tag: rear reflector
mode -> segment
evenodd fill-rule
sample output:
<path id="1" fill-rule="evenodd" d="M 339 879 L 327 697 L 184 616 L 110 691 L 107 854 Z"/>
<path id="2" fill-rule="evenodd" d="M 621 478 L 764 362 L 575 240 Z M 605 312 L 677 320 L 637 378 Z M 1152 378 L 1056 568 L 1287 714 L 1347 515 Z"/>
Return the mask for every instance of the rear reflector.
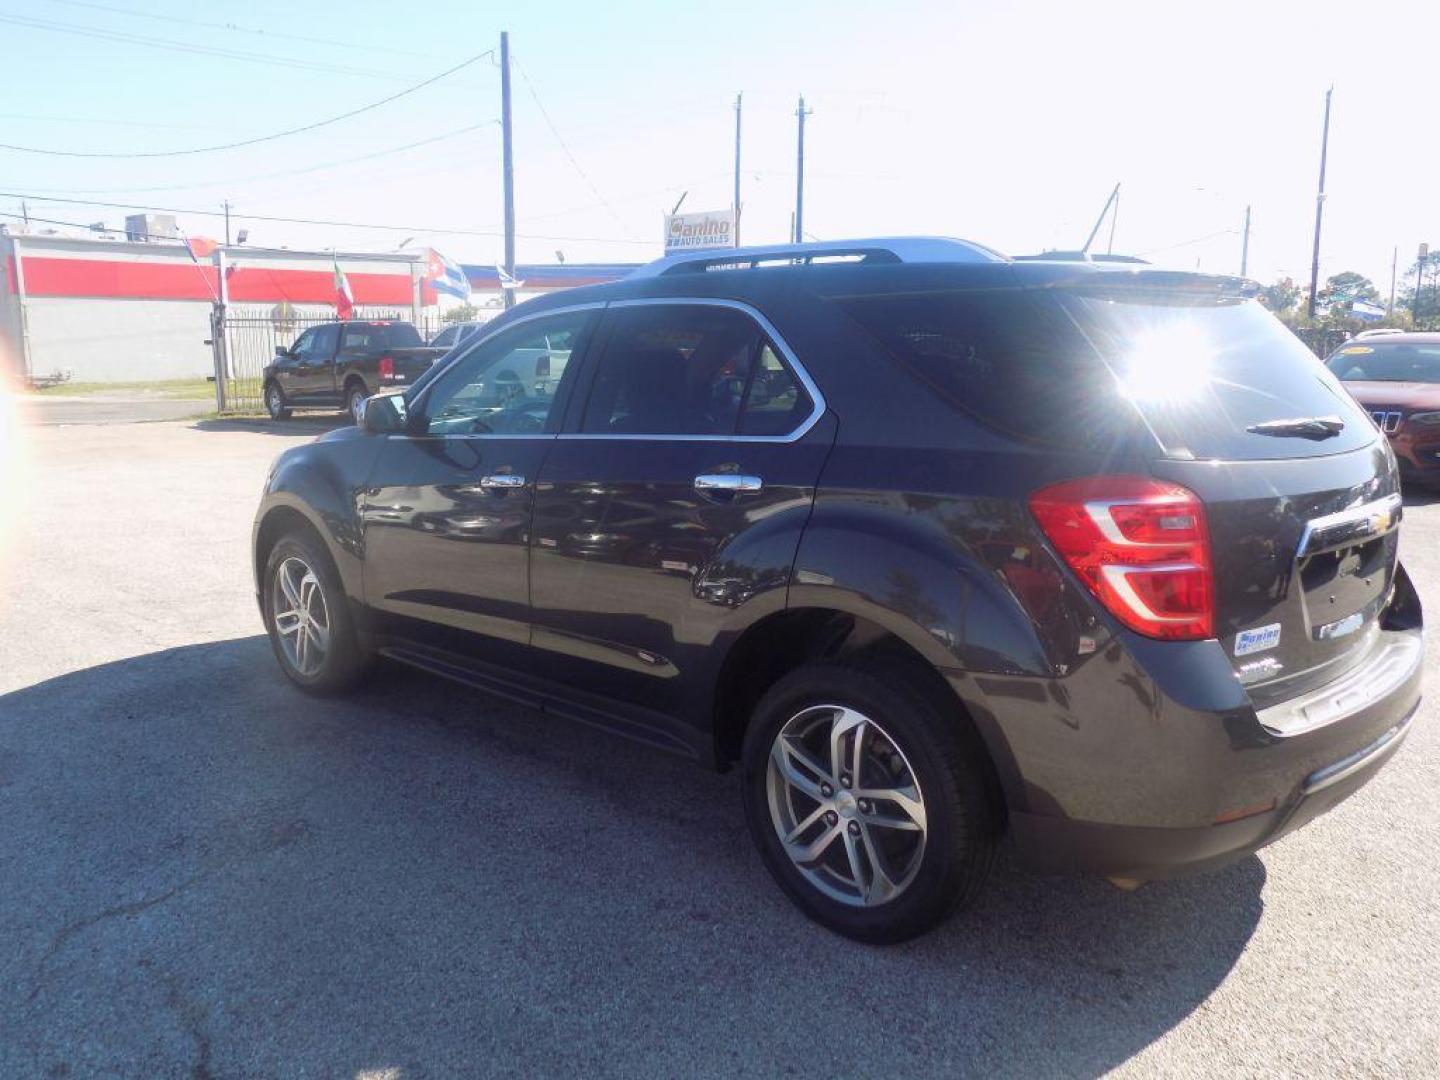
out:
<path id="1" fill-rule="evenodd" d="M 392 357 L 388 356 L 383 356 L 379 359 L 378 366 L 379 376 L 384 379 L 394 378 L 394 361 Z"/>
<path id="2" fill-rule="evenodd" d="M 1041 528 L 1063 558 L 1112 615 L 1133 630 L 1150 637 L 1173 640 L 1200 640 L 1214 636 L 1213 567 L 1203 505 L 1195 494 L 1181 486 L 1143 476 L 1101 476 L 1069 481 L 1043 488 L 1031 495 L 1030 508 Z"/>

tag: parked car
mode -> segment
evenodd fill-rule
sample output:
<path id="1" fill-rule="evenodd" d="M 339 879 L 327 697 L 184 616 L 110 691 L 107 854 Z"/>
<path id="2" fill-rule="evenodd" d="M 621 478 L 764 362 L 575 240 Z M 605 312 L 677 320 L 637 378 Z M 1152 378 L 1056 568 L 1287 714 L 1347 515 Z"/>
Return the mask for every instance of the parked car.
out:
<path id="1" fill-rule="evenodd" d="M 844 935 L 885 943 L 917 934 L 978 894 L 1004 829 L 1030 868 L 1101 873 L 1125 885 L 1227 863 L 1314 819 L 1366 783 L 1401 744 L 1419 700 L 1423 648 L 1419 599 L 1397 557 L 1401 502 L 1395 456 L 1339 382 L 1236 279 L 1092 262 L 1016 262 L 967 242 L 908 238 L 672 256 L 616 282 L 532 300 L 507 313 L 402 394 L 371 399 L 361 425 L 284 452 L 268 478 L 252 536 L 258 602 L 283 674 L 304 690 L 324 694 L 350 688 L 377 654 L 742 774 L 743 808 L 760 855 L 782 889 L 805 913 Z M 524 376 L 541 352 L 567 357 L 558 376 L 532 385 Z"/>
<path id="2" fill-rule="evenodd" d="M 1326 365 L 1364 407 L 1389 440 L 1404 478 L 1433 485 L 1440 482 L 1440 333 L 1399 333 L 1347 342 L 1326 359 Z"/>
<path id="3" fill-rule="evenodd" d="M 364 399 L 379 390 L 409 385 L 448 350 L 425 346 L 411 322 L 384 320 L 351 320 L 324 323 L 307 329 L 289 346 L 276 346 L 276 359 L 263 370 L 263 395 L 267 411 L 273 419 L 285 419 L 293 408 L 342 408 L 358 421 Z"/>
<path id="4" fill-rule="evenodd" d="M 447 351 L 462 343 L 487 324 L 481 322 L 462 322 L 451 324 L 443 328 L 430 339 L 429 346 L 442 348 Z"/>

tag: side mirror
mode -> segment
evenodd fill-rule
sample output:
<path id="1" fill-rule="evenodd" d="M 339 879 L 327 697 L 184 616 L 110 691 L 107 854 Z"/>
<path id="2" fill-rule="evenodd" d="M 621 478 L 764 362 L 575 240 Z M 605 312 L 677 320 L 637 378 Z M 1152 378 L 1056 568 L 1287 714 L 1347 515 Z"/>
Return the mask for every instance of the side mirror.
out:
<path id="1" fill-rule="evenodd" d="M 274 350 L 277 358 L 282 358 L 290 355 L 290 349 L 286 346 L 280 345 L 276 345 Z"/>
<path id="2" fill-rule="evenodd" d="M 378 434 L 402 433 L 407 429 L 408 419 L 406 403 L 404 397 L 398 394 L 383 394 L 369 397 L 363 402 L 361 424 L 367 432 Z"/>

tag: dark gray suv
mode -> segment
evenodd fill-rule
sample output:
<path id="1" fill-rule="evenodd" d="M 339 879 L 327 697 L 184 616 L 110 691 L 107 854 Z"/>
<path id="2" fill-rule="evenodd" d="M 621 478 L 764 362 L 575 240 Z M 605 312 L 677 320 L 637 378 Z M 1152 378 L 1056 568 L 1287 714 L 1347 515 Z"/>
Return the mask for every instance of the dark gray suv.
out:
<path id="1" fill-rule="evenodd" d="M 1255 301 L 1247 281 L 1127 266 L 1013 260 L 961 241 L 904 238 L 700 254 L 659 261 L 620 282 L 529 301 L 494 321 L 400 395 L 370 399 L 361 425 L 282 454 L 269 479 L 253 533 L 258 598 L 282 671 L 306 691 L 348 688 L 377 654 L 744 775 L 744 807 L 759 851 L 780 886 L 808 915 L 856 939 L 892 942 L 923 931 L 978 891 L 1006 829 L 1024 863 L 1048 871 L 1093 871 L 1129 883 L 1216 865 L 1254 850 L 1355 792 L 1400 745 L 1420 698 L 1421 605 L 1396 556 L 1401 503 L 1395 460 L 1383 436 L 1327 370 Z"/>

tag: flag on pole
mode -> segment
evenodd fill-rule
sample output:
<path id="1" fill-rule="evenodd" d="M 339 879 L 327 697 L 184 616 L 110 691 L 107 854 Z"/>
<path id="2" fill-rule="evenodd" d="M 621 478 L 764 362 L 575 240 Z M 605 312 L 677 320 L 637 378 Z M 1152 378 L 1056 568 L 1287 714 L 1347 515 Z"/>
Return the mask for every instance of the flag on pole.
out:
<path id="1" fill-rule="evenodd" d="M 467 302 L 471 294 L 470 283 L 462 268 L 432 248 L 429 252 L 427 263 L 427 281 L 437 291 Z"/>
<path id="2" fill-rule="evenodd" d="M 202 259 L 208 259 L 220 246 L 218 241 L 202 237 L 191 237 L 186 239 L 186 246 L 192 260 L 198 265 Z"/>
<path id="3" fill-rule="evenodd" d="M 338 264 L 338 259 L 332 258 L 334 269 L 335 302 L 337 317 L 342 320 L 352 318 L 354 310 L 354 298 L 347 279 L 343 271 Z"/>

